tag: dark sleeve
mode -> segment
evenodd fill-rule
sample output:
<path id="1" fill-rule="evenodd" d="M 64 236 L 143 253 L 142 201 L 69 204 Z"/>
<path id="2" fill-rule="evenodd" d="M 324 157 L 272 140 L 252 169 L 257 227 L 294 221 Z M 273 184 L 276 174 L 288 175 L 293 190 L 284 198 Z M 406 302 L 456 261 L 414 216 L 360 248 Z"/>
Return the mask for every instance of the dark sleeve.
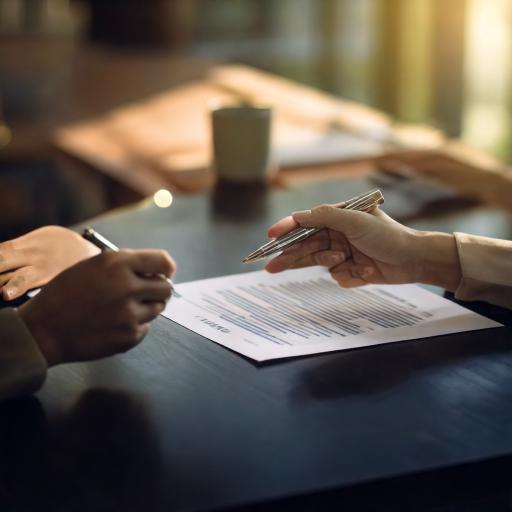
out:
<path id="1" fill-rule="evenodd" d="M 32 393 L 41 387 L 46 377 L 47 365 L 44 357 L 40 351 L 38 346 L 24 322 L 15 309 L 7 308 L 0 311 L 0 401 Z"/>

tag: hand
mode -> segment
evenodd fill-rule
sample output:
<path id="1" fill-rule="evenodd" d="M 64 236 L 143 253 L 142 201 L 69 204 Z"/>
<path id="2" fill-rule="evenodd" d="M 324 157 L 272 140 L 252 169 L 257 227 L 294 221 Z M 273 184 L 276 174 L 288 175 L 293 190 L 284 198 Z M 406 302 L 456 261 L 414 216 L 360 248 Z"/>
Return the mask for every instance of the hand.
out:
<path id="1" fill-rule="evenodd" d="M 117 252 L 106 252 L 72 266 L 47 284 L 38 295 L 21 306 L 19 312 L 36 341 L 50 366 L 61 363 L 97 359 L 128 350 L 140 342 L 147 332 L 151 321 L 163 310 L 171 292 L 171 286 L 161 275 L 169 277 L 175 272 L 175 263 L 166 252 L 154 250 L 123 251 Z"/>
<path id="2" fill-rule="evenodd" d="M 318 265 L 326 266 L 335 280 L 342 286 L 347 288 L 359 286 L 370 283 L 381 284 L 396 284 L 414 282 L 433 284 L 453 290 L 457 287 L 460 280 L 460 272 L 455 241 L 453 235 L 417 231 L 406 227 L 393 220 L 378 208 L 370 213 L 339 209 L 330 205 L 323 205 L 310 210 L 299 212 L 278 222 L 268 230 L 269 237 L 275 238 L 299 226 L 324 228 L 320 232 L 298 244 L 293 245 L 266 265 L 266 270 L 272 273 L 287 269 Z"/>
<path id="3" fill-rule="evenodd" d="M 30 289 L 39 287 L 45 284 L 65 269 L 84 259 L 100 253 L 99 249 L 76 233 L 68 229 L 57 226 L 46 226 L 15 239 L 0 244 L 0 287 L 5 300 L 12 300 L 22 295 Z"/>
<path id="4" fill-rule="evenodd" d="M 389 157 L 384 157 L 378 161 L 378 167 L 385 171 L 398 172 L 405 175 L 420 174 L 439 182 L 453 189 L 462 195 L 485 202 L 489 204 L 511 210 L 510 194 L 512 193 L 512 178 L 499 163 L 489 157 L 479 154 L 469 154 L 469 149 L 453 147 L 447 148 L 444 152 L 426 151 L 417 151 L 405 152 Z"/>

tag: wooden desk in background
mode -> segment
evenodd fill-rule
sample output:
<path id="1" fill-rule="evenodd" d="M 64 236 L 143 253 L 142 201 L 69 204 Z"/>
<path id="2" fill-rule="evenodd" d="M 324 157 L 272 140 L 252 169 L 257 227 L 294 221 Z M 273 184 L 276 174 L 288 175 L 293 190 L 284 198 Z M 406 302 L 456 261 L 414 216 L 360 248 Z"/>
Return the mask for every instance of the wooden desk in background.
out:
<path id="1" fill-rule="evenodd" d="M 314 510 L 506 510 L 512 465 L 512 331 L 508 328 L 453 335 L 257 365 L 165 319 L 158 318 L 144 343 L 129 353 L 93 363 L 67 365 L 50 370 L 46 386 L 33 398 L 0 405 L 0 510 L 74 511 L 113 510 L 153 512 L 227 510 L 309 511 Z M 169 209 L 159 209 L 148 203 L 97 219 L 91 224 L 120 246 L 166 248 L 178 261 L 177 282 L 253 270 L 241 263 L 241 257 L 259 243 L 268 225 L 291 211 L 361 193 L 373 185 L 359 180 L 332 182 L 284 191 L 220 189 L 213 193 L 177 198 Z M 384 190 L 387 211 L 416 227 L 479 232 L 495 236 L 510 237 L 510 217 L 494 210 L 422 210 L 421 196 L 409 197 L 390 187 Z"/>
<path id="2" fill-rule="evenodd" d="M 241 66 L 220 66 L 212 61 L 161 52 L 134 53 L 114 51 L 81 43 L 77 45 L 57 39 L 27 38 L 5 39 L 0 47 L 2 70 L 23 114 L 19 119 L 8 119 L 13 135 L 12 141 L 0 154 L 8 169 L 11 161 L 42 160 L 54 162 L 75 193 L 69 202 L 75 206 L 74 218 L 80 219 L 152 194 L 158 188 L 170 188 L 175 194 L 205 190 L 212 186 L 214 176 L 205 171 L 209 161 L 207 110 L 209 100 L 266 102 L 276 106 L 276 126 L 292 153 L 304 147 L 303 142 L 316 133 L 321 135 L 333 127 L 410 147 L 437 147 L 444 139 L 437 130 L 425 127 L 398 125 L 383 113 L 253 69 Z M 360 153 L 354 162 L 330 161 L 285 168 L 278 177 L 276 186 L 292 186 L 297 183 L 329 180 L 342 175 L 364 175 L 371 171 L 371 162 Z M 55 142 L 75 159 L 55 150 Z M 368 153 L 380 154 L 377 142 Z M 14 218 L 24 213 L 13 210 L 10 216 Z M 9 99 L 8 88 L 3 87 L 4 99 Z M 343 143 L 332 141 L 331 148 Z"/>
<path id="3" fill-rule="evenodd" d="M 0 188 L 16 189 L 15 196 L 29 197 L 28 202 L 37 202 L 31 192 L 30 169 L 35 167 L 37 177 L 39 168 L 44 167 L 49 182 L 56 181 L 55 174 L 73 190 L 72 196 L 67 198 L 76 210 L 72 217 L 79 220 L 117 206 L 138 200 L 145 195 L 100 169 L 86 165 L 77 159 L 68 158 L 54 148 L 53 133 L 59 127 L 105 114 L 124 105 L 135 103 L 189 81 L 202 79 L 215 63 L 211 60 L 178 55 L 169 51 L 146 52 L 122 51 L 71 41 L 65 38 L 26 35 L 22 37 L 3 37 L 0 43 L 0 56 L 2 120 L 6 122 L 12 134 L 12 141 L 0 150 Z M 37 227 L 33 213 L 20 203 L 3 212 L 20 229 L 26 226 L 32 228 Z M 55 216 L 51 218 L 42 217 L 46 222 L 63 223 L 69 220 Z M 54 195 L 47 191 L 48 203 L 55 203 Z M 25 173 L 16 173 L 17 167 L 23 167 Z"/>
<path id="4" fill-rule="evenodd" d="M 237 65 L 224 65 L 211 68 L 202 80 L 195 80 L 99 116 L 62 127 L 55 132 L 54 144 L 66 153 L 75 156 L 129 188 L 143 195 L 150 195 L 160 188 L 169 188 L 175 193 L 193 193 L 211 188 L 216 178 L 212 170 L 212 153 L 210 111 L 217 106 L 245 103 L 272 107 L 272 156 L 279 170 L 287 170 L 287 179 L 306 170 L 316 169 L 316 181 L 322 180 L 325 165 L 335 167 L 338 173 L 343 173 L 347 164 L 351 168 L 353 162 L 368 162 L 377 157 L 404 149 L 435 149 L 443 144 L 444 138 L 440 132 L 430 127 L 395 123 L 385 113 L 247 66 Z"/>

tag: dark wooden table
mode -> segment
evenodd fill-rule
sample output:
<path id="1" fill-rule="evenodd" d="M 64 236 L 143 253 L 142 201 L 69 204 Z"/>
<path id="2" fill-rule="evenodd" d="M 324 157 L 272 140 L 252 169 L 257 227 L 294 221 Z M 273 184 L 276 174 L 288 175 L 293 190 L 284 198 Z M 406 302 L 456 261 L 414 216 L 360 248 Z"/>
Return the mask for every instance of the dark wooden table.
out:
<path id="1" fill-rule="evenodd" d="M 52 369 L 45 386 L 35 397 L 0 405 L 0 511 L 190 511 L 238 509 L 249 510 L 460 510 L 508 510 L 512 446 L 512 332 L 507 328 L 433 338 L 258 365 L 160 317 L 143 343 L 129 353 L 93 363 L 68 365 Z M 241 265 L 241 257 L 260 242 L 268 224 L 292 210 L 361 193 L 372 185 L 361 181 L 324 183 L 304 189 L 266 192 L 222 189 L 212 195 L 178 198 L 169 209 L 158 209 L 150 204 L 114 213 L 92 223 L 120 246 L 165 248 L 172 252 L 179 266 L 176 282 L 253 270 Z M 418 227 L 456 229 L 509 237 L 511 219 L 493 210 L 454 210 L 439 202 L 434 214 L 424 215 L 421 194 L 404 196 L 396 189 L 386 189 L 387 211 Z"/>

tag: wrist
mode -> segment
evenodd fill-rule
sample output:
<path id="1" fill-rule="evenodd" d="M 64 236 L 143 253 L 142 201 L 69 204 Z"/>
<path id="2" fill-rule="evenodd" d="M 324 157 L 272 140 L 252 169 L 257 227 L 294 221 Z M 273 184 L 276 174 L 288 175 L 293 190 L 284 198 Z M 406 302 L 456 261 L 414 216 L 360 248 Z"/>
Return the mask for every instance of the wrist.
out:
<path id="1" fill-rule="evenodd" d="M 41 353 L 45 359 L 48 367 L 58 364 L 60 361 L 59 353 L 55 339 L 48 331 L 43 320 L 39 319 L 37 313 L 32 305 L 33 298 L 21 306 L 18 310 L 18 312 L 34 339 Z"/>
<path id="2" fill-rule="evenodd" d="M 449 233 L 416 231 L 413 235 L 415 250 L 413 251 L 416 264 L 416 272 L 417 282 L 441 287 L 451 291 L 455 291 L 459 284 L 461 277 L 461 272 L 455 236 Z"/>

